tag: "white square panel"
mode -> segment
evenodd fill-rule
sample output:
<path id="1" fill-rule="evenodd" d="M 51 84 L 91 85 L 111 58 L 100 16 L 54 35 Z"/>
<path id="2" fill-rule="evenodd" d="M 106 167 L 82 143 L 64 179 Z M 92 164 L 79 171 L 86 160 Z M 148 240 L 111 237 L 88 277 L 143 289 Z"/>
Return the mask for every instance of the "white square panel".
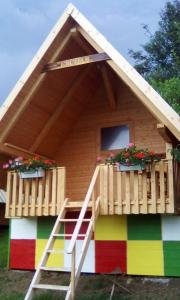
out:
<path id="1" fill-rule="evenodd" d="M 13 239 L 36 239 L 37 235 L 37 218 L 22 218 L 18 219 L 11 219 L 11 225 L 10 238 Z"/>
<path id="2" fill-rule="evenodd" d="M 91 239 L 88 249 L 84 262 L 82 269 L 82 272 L 93 273 L 95 272 L 95 242 L 92 240 Z M 80 255 L 81 250 L 82 251 L 83 240 L 77 240 L 76 245 L 76 259 L 77 261 Z M 65 253 L 64 261 L 65 265 L 65 267 L 70 268 L 71 264 L 71 255 L 66 253 Z M 65 248 L 67 251 L 69 244 L 70 240 L 65 240 Z"/>
<path id="3" fill-rule="evenodd" d="M 170 241 L 180 241 L 180 216 L 163 216 L 162 219 L 162 236 L 163 240 Z"/>

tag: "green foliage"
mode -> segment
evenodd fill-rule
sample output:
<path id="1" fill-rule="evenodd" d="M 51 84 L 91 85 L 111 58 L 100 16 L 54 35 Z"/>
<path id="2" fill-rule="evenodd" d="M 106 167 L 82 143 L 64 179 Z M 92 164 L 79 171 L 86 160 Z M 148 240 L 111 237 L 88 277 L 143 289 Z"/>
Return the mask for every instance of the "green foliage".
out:
<path id="1" fill-rule="evenodd" d="M 160 15 L 159 28 L 153 35 L 150 31 L 147 25 L 144 25 L 144 29 L 149 37 L 149 41 L 142 46 L 143 50 L 137 51 L 130 50 L 129 53 L 131 57 L 135 60 L 135 67 L 140 74 L 144 76 L 146 80 L 150 83 L 173 108 L 179 113 L 180 109 L 179 89 L 180 73 L 180 1 L 178 0 L 171 1 L 173 2 L 168 1 L 165 6 L 164 10 L 161 11 Z"/>
<path id="2" fill-rule="evenodd" d="M 164 81 L 158 80 L 160 81 L 156 81 L 154 78 L 150 79 L 150 83 L 154 88 L 173 108 L 179 115 L 180 113 L 180 78 L 174 77 L 172 78 Z"/>
<path id="3" fill-rule="evenodd" d="M 172 148 L 171 154 L 172 154 L 174 159 L 178 162 L 180 163 L 180 144 L 178 145 L 177 146 L 177 147 L 173 149 Z"/>
<path id="4" fill-rule="evenodd" d="M 155 160 L 156 160 L 160 159 L 156 156 L 154 151 L 150 151 L 146 148 L 147 149 L 137 149 L 135 145 L 132 143 L 131 142 L 128 146 L 121 151 L 115 155 L 112 153 L 110 153 L 110 157 L 106 159 L 106 163 L 114 164 L 118 165 L 120 164 L 128 166 L 135 165 L 141 165 L 141 167 L 144 167 L 146 162 L 150 162 L 149 163 Z"/>
<path id="5" fill-rule="evenodd" d="M 0 268 L 3 268 L 7 267 L 7 263 L 8 249 L 8 230 L 9 230 L 7 226 L 1 226 L 0 231 Z"/>

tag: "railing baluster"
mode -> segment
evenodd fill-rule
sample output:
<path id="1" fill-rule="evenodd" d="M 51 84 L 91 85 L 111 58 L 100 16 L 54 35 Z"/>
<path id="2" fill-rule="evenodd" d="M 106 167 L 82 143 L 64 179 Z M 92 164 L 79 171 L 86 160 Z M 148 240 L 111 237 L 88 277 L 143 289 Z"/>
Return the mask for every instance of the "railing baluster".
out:
<path id="1" fill-rule="evenodd" d="M 57 171 L 58 170 L 54 169 L 52 171 L 52 199 L 51 203 L 50 214 L 51 216 L 55 216 L 56 214 L 56 209 L 57 197 L 56 199 L 57 195 Z"/>
<path id="2" fill-rule="evenodd" d="M 153 161 L 152 165 L 151 176 L 151 206 L 150 213 L 156 213 L 156 185 L 155 170 L 155 164 Z"/>
<path id="3" fill-rule="evenodd" d="M 5 217 L 7 218 L 11 217 L 11 211 L 12 195 L 12 179 L 13 177 L 11 172 L 8 172 L 7 177 L 7 189 L 6 206 Z"/>
<path id="4" fill-rule="evenodd" d="M 29 211 L 30 199 L 31 201 L 30 196 L 30 181 L 29 179 L 25 179 L 24 181 L 25 191 L 25 199 L 24 203 L 23 216 L 29 216 Z"/>
<path id="5" fill-rule="evenodd" d="M 36 179 L 32 179 L 31 195 L 31 203 L 30 212 L 30 216 L 35 216 L 36 206 L 37 190 L 37 181 Z"/>
<path id="6" fill-rule="evenodd" d="M 45 194 L 44 203 L 43 214 L 44 216 L 48 216 L 49 214 L 49 209 L 50 193 L 50 174 L 51 176 L 50 172 L 46 172 L 45 185 Z"/>
<path id="7" fill-rule="evenodd" d="M 121 172 L 116 172 L 117 180 L 117 199 L 116 199 L 118 207 L 117 212 L 117 213 L 121 215 L 122 213 L 122 185 L 121 176 Z"/>
<path id="8" fill-rule="evenodd" d="M 45 180 L 44 178 L 40 178 L 39 180 L 38 178 L 38 190 L 37 205 L 37 216 L 42 216 L 42 212 L 43 208 L 42 205 L 43 207 L 44 191 Z"/>
<path id="9" fill-rule="evenodd" d="M 164 162 L 162 161 L 159 162 L 160 171 L 159 173 L 160 177 L 159 182 L 160 180 L 160 213 L 165 213 L 165 185 L 164 170 Z"/>
<path id="10" fill-rule="evenodd" d="M 22 216 L 22 212 L 23 200 L 24 200 L 23 195 L 23 179 L 20 178 L 19 180 L 19 184 L 18 199 L 18 203 L 17 212 L 17 216 Z"/>
<path id="11" fill-rule="evenodd" d="M 143 203 L 141 209 L 141 211 L 143 214 L 147 214 L 148 210 L 147 212 L 147 174 L 145 170 L 142 175 L 142 199 Z"/>
<path id="12" fill-rule="evenodd" d="M 125 172 L 125 194 L 126 210 L 126 214 L 130 214 L 130 172 Z"/>
<path id="13" fill-rule="evenodd" d="M 139 214 L 139 200 L 138 185 L 138 176 L 137 172 L 134 172 L 134 212 L 135 214 Z"/>
<path id="14" fill-rule="evenodd" d="M 108 173 L 109 177 L 108 175 L 109 183 L 108 185 L 109 189 L 108 187 L 109 193 L 109 215 L 113 215 L 114 213 L 114 169 L 113 165 L 110 165 L 109 168 L 109 175 Z"/>
<path id="15" fill-rule="evenodd" d="M 17 177 L 17 173 L 13 173 L 13 182 L 12 197 L 12 217 L 15 216 L 16 216 L 16 210 L 17 194 L 17 182 L 18 178 Z"/>
<path id="16" fill-rule="evenodd" d="M 169 159 L 168 162 L 168 175 L 167 173 L 168 179 L 168 186 L 169 196 L 168 194 L 169 198 L 169 203 L 167 205 L 167 213 L 173 213 L 174 211 L 174 190 L 173 173 L 173 164 L 172 159 Z"/>
<path id="17" fill-rule="evenodd" d="M 66 177 L 66 173 L 65 168 L 59 167 L 61 168 L 57 168 L 57 195 L 56 200 L 57 198 L 56 202 L 57 200 L 56 207 L 56 214 L 59 214 L 59 212 L 63 204 L 63 202 L 65 198 L 65 193 Z"/>

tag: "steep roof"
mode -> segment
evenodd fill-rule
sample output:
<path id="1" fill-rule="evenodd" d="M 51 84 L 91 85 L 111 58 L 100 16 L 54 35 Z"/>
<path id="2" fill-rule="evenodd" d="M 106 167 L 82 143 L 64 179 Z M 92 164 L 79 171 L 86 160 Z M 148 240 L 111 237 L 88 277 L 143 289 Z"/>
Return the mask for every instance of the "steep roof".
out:
<path id="1" fill-rule="evenodd" d="M 178 140 L 180 140 L 180 118 L 178 115 L 167 103 L 143 78 L 120 54 L 90 22 L 70 3 L 54 27 L 25 71 L 1 107 L 0 112 L 0 141 L 2 142 L 6 141 L 6 138 L 18 119 L 25 109 L 37 86 L 41 84 L 45 75 L 42 72 L 42 67 L 46 64 L 52 61 L 56 61 L 57 54 L 56 52 L 59 45 L 59 41 L 61 41 L 61 48 L 67 43 L 68 39 L 72 32 L 71 31 L 74 26 L 81 35 L 97 53 L 105 52 L 111 59 L 106 62 L 114 71 L 118 75 L 120 79 L 124 81 L 138 98 L 157 119 L 167 127 Z"/>

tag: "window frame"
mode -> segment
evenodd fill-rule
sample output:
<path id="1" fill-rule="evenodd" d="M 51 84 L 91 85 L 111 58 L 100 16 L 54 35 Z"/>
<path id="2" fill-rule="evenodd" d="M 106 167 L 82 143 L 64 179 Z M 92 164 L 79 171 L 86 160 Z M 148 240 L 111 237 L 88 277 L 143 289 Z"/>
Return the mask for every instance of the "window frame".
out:
<path id="1" fill-rule="evenodd" d="M 131 139 L 128 141 L 134 143 L 134 122 L 133 122 L 130 120 L 120 120 L 122 121 L 107 122 L 100 124 L 97 131 L 96 140 L 97 150 L 96 148 L 97 156 L 106 156 L 111 152 L 116 154 L 117 153 L 123 149 L 123 148 L 116 149 L 110 150 L 101 150 L 101 129 L 104 128 L 114 127 L 121 126 L 125 125 L 129 127 L 129 138 Z"/>

